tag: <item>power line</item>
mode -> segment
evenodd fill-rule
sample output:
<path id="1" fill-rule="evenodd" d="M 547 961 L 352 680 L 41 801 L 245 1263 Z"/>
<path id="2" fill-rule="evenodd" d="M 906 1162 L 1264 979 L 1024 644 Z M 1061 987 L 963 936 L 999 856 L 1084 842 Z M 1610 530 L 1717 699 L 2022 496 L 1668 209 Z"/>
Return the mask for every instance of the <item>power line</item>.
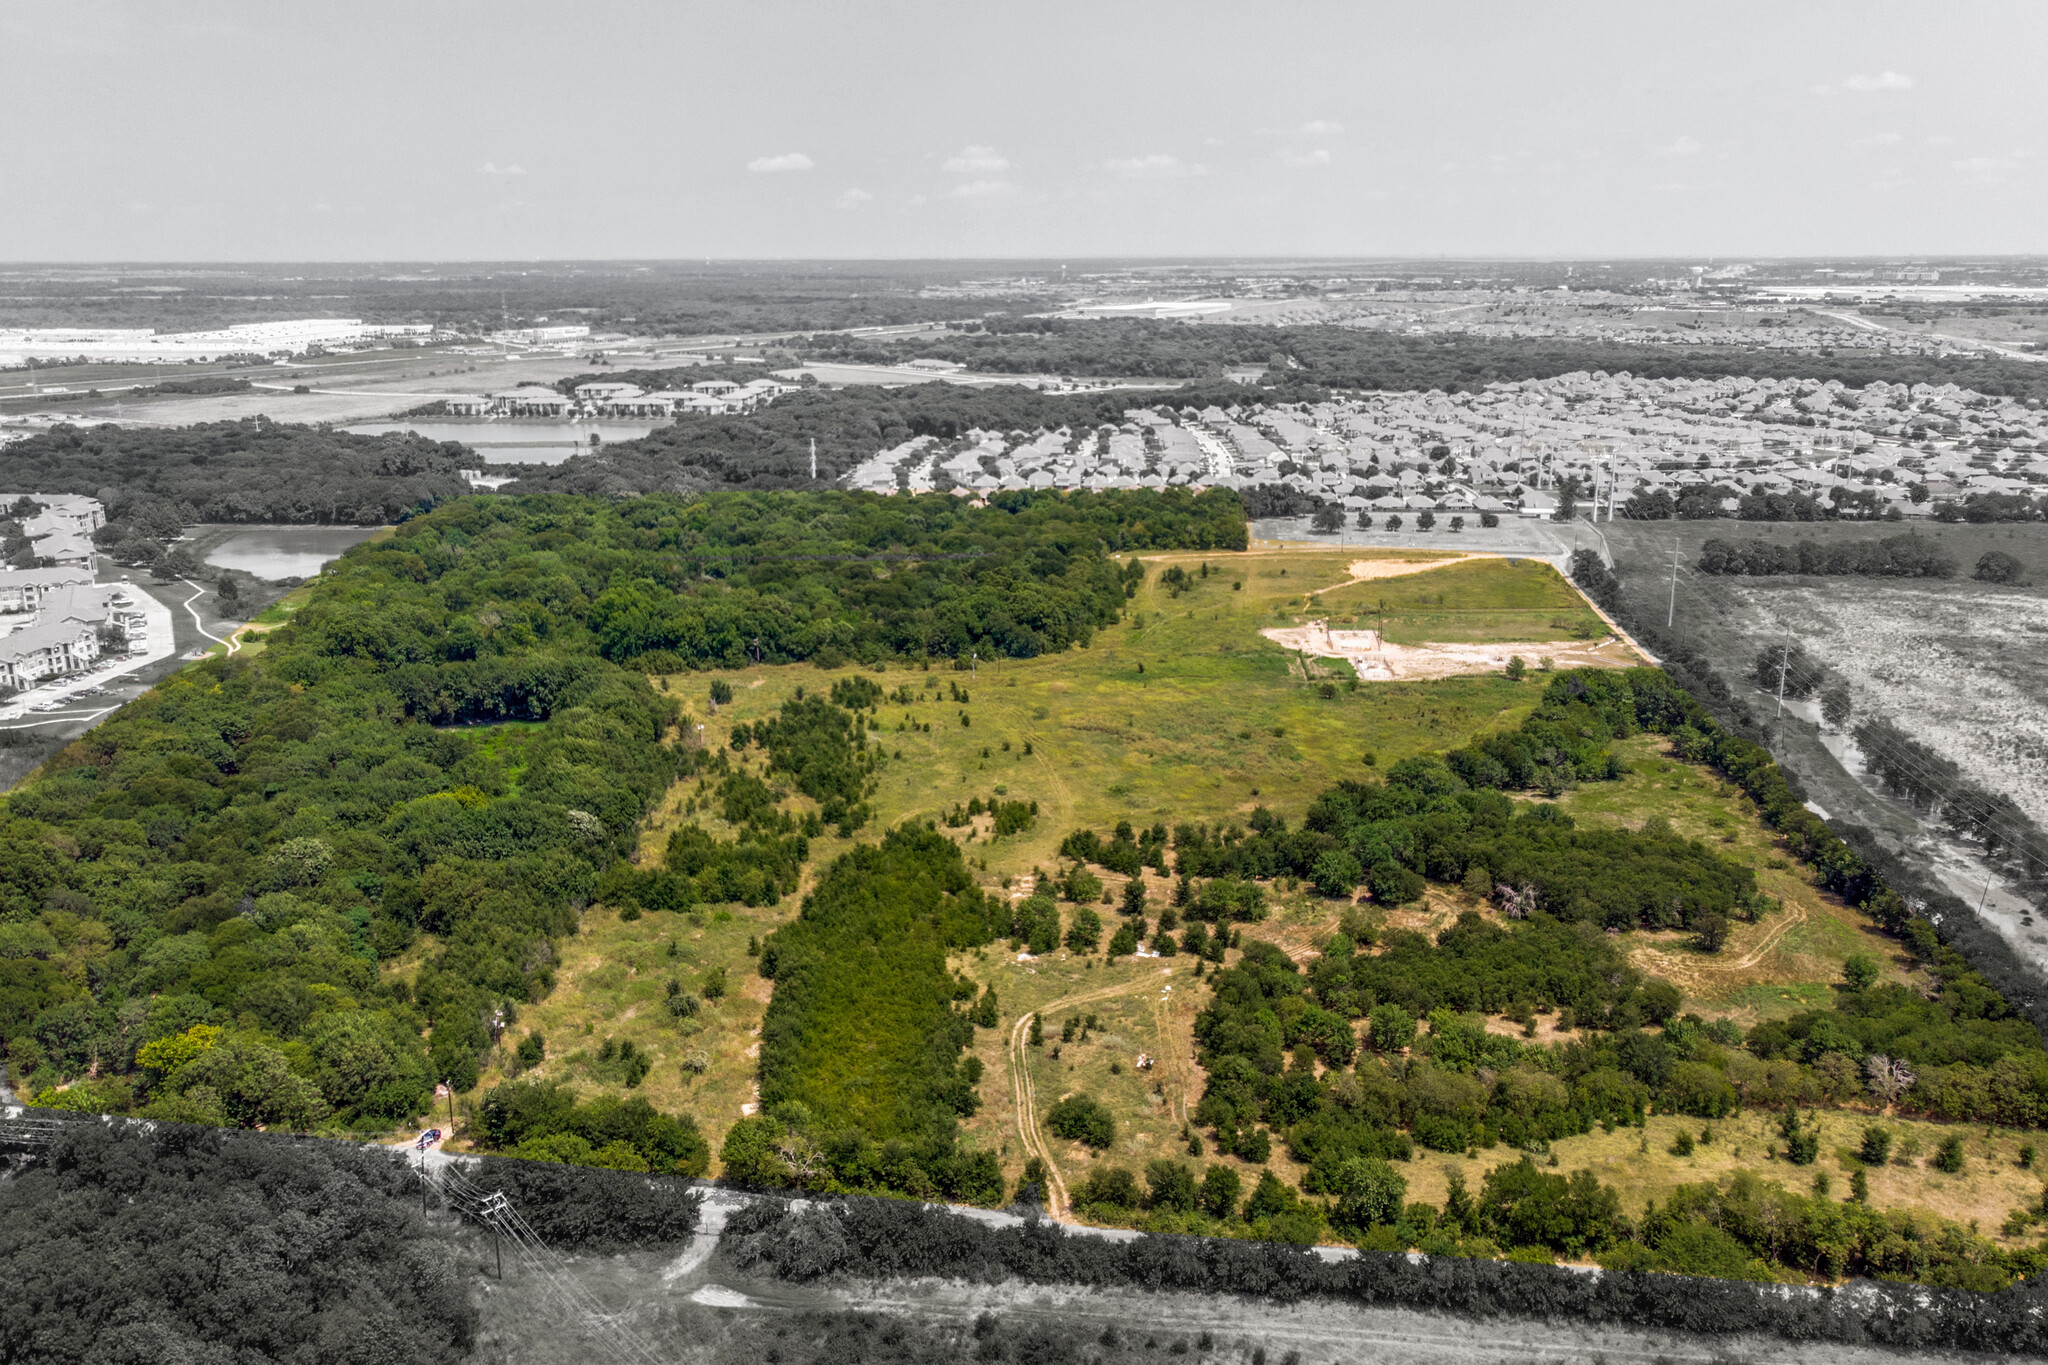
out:
<path id="1" fill-rule="evenodd" d="M 468 1178 L 451 1163 L 442 1173 L 441 1184 L 451 1204 L 461 1215 L 492 1228 L 494 1240 L 510 1241 L 519 1261 L 570 1316 L 582 1319 L 587 1327 L 624 1359 L 643 1365 L 662 1365 L 663 1357 L 598 1301 L 522 1217 L 503 1190 L 487 1189 Z"/>
<path id="2" fill-rule="evenodd" d="M 1789 641 L 1792 633 L 1790 624 L 1775 606 L 1767 602 L 1746 604 L 1738 600 L 1726 589 L 1707 585 L 1695 571 L 1678 569 L 1675 545 L 1671 611 L 1675 614 L 1675 587 L 1678 576 L 1682 573 L 1691 589 L 1725 613 L 1738 611 L 1746 605 L 1761 611 L 1786 632 Z M 1938 790 L 1946 784 L 1927 770 L 1917 757 L 1880 740 L 1867 744 L 1859 737 L 1858 746 L 1881 757 L 1893 767 L 1919 779 L 1929 790 Z M 1955 816 L 1974 827 L 1985 840 L 1987 862 L 1995 862 L 1992 849 L 2002 844 L 2010 850 L 2015 844 L 1996 833 L 1991 826 L 1971 815 L 1967 810 L 1955 809 L 1942 801 L 1945 813 L 1953 826 Z M 2022 851 L 2022 875 L 2033 875 L 2029 870 L 2036 862 L 2030 853 Z M 1649 521 L 1623 510 L 1624 519 L 1641 523 Z"/>

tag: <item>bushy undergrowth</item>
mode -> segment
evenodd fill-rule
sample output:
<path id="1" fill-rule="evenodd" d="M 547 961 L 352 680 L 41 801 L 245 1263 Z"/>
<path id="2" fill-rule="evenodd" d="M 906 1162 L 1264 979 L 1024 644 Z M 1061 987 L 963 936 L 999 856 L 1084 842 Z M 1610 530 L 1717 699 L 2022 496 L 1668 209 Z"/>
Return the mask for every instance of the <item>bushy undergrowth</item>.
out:
<path id="1" fill-rule="evenodd" d="M 1003 1190 L 994 1154 L 960 1149 L 957 1120 L 978 1107 L 979 1061 L 959 1055 L 976 1025 L 975 988 L 946 970 L 947 951 L 983 945 L 1009 924 L 1009 911 L 985 895 L 968 872 L 958 845 L 933 828 L 910 825 L 891 830 L 878 845 L 860 845 L 827 867 L 794 923 L 777 930 L 763 943 L 759 970 L 776 984 L 761 1036 L 761 1114 L 741 1120 L 728 1134 L 721 1156 L 727 1175 L 745 1183 L 827 1189 L 878 1189 L 997 1203 Z"/>
<path id="2" fill-rule="evenodd" d="M 321 1360 L 346 1365 L 456 1358 L 473 1343 L 478 1319 L 450 1252 L 421 1216 L 417 1178 L 398 1153 L 373 1153 L 354 1146 L 163 1124 L 154 1127 L 71 1124 L 41 1158 L 0 1185 L 0 1278 L 9 1288 L 9 1310 L 0 1316 L 0 1358 L 27 1365 L 188 1360 Z"/>
<path id="3" fill-rule="evenodd" d="M 1293 1244 L 1166 1235 L 1121 1242 L 1074 1235 L 1047 1221 L 997 1229 L 944 1212 L 895 1201 L 850 1199 L 799 1210 L 764 1202 L 732 1216 L 720 1244 L 744 1268 L 805 1283 L 833 1275 L 866 1279 L 930 1276 L 1241 1295 L 1287 1303 L 1320 1298 L 1486 1317 L 1544 1317 L 1616 1322 L 1685 1332 L 1765 1332 L 1793 1339 L 1927 1349 L 2037 1352 L 2048 1344 L 2035 1292 L 2015 1287 L 1998 1293 L 1867 1283 L 1842 1288 L 1787 1291 L 1783 1286 L 1619 1270 L 1595 1276 L 1525 1260 L 1366 1252 L 1351 1261 L 1328 1262 Z M 1693 1252 L 1666 1236 L 1667 1254 L 1711 1261 L 1717 1276 L 1731 1251 L 1710 1234 Z M 1520 1189 L 1502 1194 L 1502 1209 L 1529 1197 Z"/>

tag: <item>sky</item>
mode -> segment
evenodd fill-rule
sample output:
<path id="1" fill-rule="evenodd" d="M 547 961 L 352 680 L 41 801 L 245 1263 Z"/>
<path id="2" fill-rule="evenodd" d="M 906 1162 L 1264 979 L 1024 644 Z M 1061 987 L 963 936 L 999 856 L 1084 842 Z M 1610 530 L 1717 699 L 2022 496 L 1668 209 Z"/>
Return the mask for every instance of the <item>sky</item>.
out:
<path id="1" fill-rule="evenodd" d="M 1031 0 L 1027 3 L 871 3 L 369 0 L 321 6 L 200 0 L 0 0 L 0 261 L 141 261 L 1209 256 L 1599 257 L 2016 254 L 2048 251 L 2048 3 L 2013 3 L 1559 3 Z"/>

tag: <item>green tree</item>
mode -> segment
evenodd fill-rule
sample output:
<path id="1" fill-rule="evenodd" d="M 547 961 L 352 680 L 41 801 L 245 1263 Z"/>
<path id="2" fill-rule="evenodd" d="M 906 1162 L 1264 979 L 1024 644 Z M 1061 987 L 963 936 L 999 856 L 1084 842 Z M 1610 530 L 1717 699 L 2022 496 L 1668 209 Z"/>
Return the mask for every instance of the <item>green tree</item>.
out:
<path id="1" fill-rule="evenodd" d="M 1287 1213 L 1295 1207 L 1296 1199 L 1295 1193 L 1269 1169 L 1263 1169 L 1255 1186 L 1244 1207 L 1244 1216 L 1247 1222 L 1255 1222 Z"/>
<path id="2" fill-rule="evenodd" d="M 1201 1208 L 1214 1218 L 1227 1221 L 1235 1216 L 1242 1186 L 1241 1177 L 1234 1168 L 1222 1165 L 1210 1165 L 1205 1172 L 1200 1191 Z"/>
<path id="3" fill-rule="evenodd" d="M 1718 953 L 1726 943 L 1730 932 L 1730 926 L 1727 917 L 1717 912 L 1708 911 L 1697 916 L 1693 923 L 1695 945 L 1704 953 Z"/>
<path id="4" fill-rule="evenodd" d="M 1339 849 L 1324 853 L 1315 863 L 1311 879 L 1318 892 L 1327 897 L 1350 897 L 1364 877 L 1364 871 L 1357 859 L 1349 851 Z"/>
<path id="5" fill-rule="evenodd" d="M 1846 958 L 1843 965 L 1843 978 L 1850 990 L 1859 993 L 1866 991 L 1881 977 L 1881 967 L 1873 957 L 1864 953 L 1853 953 Z"/>
<path id="6" fill-rule="evenodd" d="M 1186 1163 L 1158 1158 L 1146 1164 L 1146 1179 L 1148 1187 L 1147 1204 L 1149 1208 L 1191 1213 L 1197 1207 L 1198 1191 L 1193 1173 Z"/>
<path id="7" fill-rule="evenodd" d="M 1541 1246 L 1574 1255 L 1604 1247 L 1613 1237 L 1621 1222 L 1619 1194 L 1599 1182 L 1589 1170 L 1580 1170 L 1567 1177 L 1538 1170 L 1527 1156 L 1517 1162 L 1496 1167 L 1485 1175 L 1480 1203 L 1483 1224 L 1496 1240 L 1507 1246 Z"/>
<path id="8" fill-rule="evenodd" d="M 1085 1094 L 1076 1094 L 1059 1101 L 1047 1114 L 1047 1126 L 1056 1136 L 1080 1142 L 1098 1151 L 1109 1149 L 1115 1141 L 1115 1123 L 1111 1114 L 1100 1102 Z"/>
<path id="9" fill-rule="evenodd" d="M 272 1126 L 305 1129 L 327 1116 L 328 1107 L 314 1083 L 295 1073 L 283 1053 L 256 1040 L 238 1037 L 227 1040 L 189 1062 L 177 1074 L 177 1088 L 189 1097 L 199 1090 L 206 1091 L 230 1122 L 242 1127 Z"/>
<path id="10" fill-rule="evenodd" d="M 1387 1002 L 1374 1005 L 1369 1015 L 1369 1036 L 1372 1047 L 1382 1053 L 1401 1052 L 1413 1045 L 1417 1035 L 1418 1026 L 1416 1018 L 1400 1005 Z"/>
<path id="11" fill-rule="evenodd" d="M 1372 1227 L 1399 1222 L 1403 1212 L 1407 1183 L 1387 1161 L 1376 1157 L 1352 1158 L 1339 1167 L 1329 1187 L 1339 1200 L 1331 1221 L 1338 1226 L 1356 1232 Z"/>
<path id="12" fill-rule="evenodd" d="M 1086 954 L 1093 954 L 1100 946 L 1103 928 L 1100 915 L 1093 909 L 1084 906 L 1076 910 L 1065 935 L 1064 943 L 1070 951 Z"/>

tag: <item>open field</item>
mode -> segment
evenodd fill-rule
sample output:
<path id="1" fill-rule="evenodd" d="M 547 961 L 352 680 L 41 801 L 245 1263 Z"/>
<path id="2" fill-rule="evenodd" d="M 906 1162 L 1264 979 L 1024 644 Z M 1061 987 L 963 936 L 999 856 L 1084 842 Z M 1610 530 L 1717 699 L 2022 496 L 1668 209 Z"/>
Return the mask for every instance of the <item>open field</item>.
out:
<path id="1" fill-rule="evenodd" d="M 1433 752 L 1517 723 L 1534 707 L 1546 679 L 1534 671 L 1519 685 L 1496 675 L 1360 686 L 1324 699 L 1285 651 L 1258 636 L 1262 624 L 1305 620 L 1309 593 L 1351 579 L 1357 552 L 1280 551 L 1211 557 L 1206 579 L 1201 555 L 1147 555 L 1148 574 L 1124 625 L 1099 634 L 1088 648 L 1036 659 L 986 662 L 971 670 L 902 668 L 864 674 L 891 692 L 906 685 L 920 701 L 882 704 L 879 741 L 893 758 L 881 769 L 875 821 L 861 836 L 906 819 L 936 819 L 975 796 L 1038 802 L 1034 828 L 997 841 L 979 819 L 966 852 L 990 890 L 1021 896 L 1021 878 L 1054 866 L 1060 838 L 1077 827 L 1243 821 L 1260 804 L 1296 818 L 1315 794 L 1337 781 L 1418 753 Z M 794 915 L 793 897 L 775 908 L 730 907 L 688 915 L 653 912 L 627 923 L 606 907 L 587 911 L 582 932 L 563 945 L 559 984 L 548 999 L 527 1009 L 509 1039 L 533 1027 L 549 1040 L 541 1076 L 590 1082 L 564 1054 L 600 1046 L 607 1033 L 652 1051 L 658 1062 L 638 1091 L 659 1107 L 692 1111 L 715 1145 L 753 1096 L 754 1049 L 768 984 L 754 975 L 745 945 Z M 1136 1051 L 1185 1060 L 1190 1048 L 1163 1044 L 1162 1016 L 1183 1040 L 1193 1004 L 1154 1011 L 1162 962 L 1017 962 L 996 943 L 968 971 L 996 985 L 1006 1026 L 977 1037 L 987 1071 L 982 1114 L 967 1125 L 1003 1152 L 1013 1175 L 1025 1159 L 1014 1135 L 1001 1033 L 1023 1013 L 1064 997 L 1116 987 L 1127 1020 L 1124 1086 L 1101 1096 L 1160 1147 L 1179 1133 L 1148 1120 L 1164 1104 L 1183 1115 L 1200 1091 L 1192 1075 L 1155 1094 L 1156 1070 L 1140 1085 L 1132 1064 Z M 850 672 L 791 666 L 665 677 L 710 745 L 723 745 L 735 725 L 766 719 L 800 688 L 817 694 Z M 732 989 L 685 1037 L 661 1009 L 667 979 L 692 983 L 723 967 Z M 694 818 L 720 838 L 730 834 L 714 814 L 686 815 L 697 785 L 677 784 L 642 834 L 642 859 L 658 861 L 672 829 Z M 850 845 L 831 834 L 812 841 L 811 874 Z M 731 682 L 735 699 L 711 715 L 706 692 L 714 676 Z M 1173 565 L 1193 573 L 1195 586 L 1177 597 L 1158 580 Z M 681 1059 L 701 1049 L 709 1067 L 700 1077 L 683 1072 Z M 1083 1051 L 1109 1064 L 1108 1044 L 1098 1035 Z M 1192 962 L 1179 958 L 1172 982 L 1190 981 Z M 1264 928 L 1277 933 L 1291 912 L 1281 908 Z M 1154 879 L 1153 901 L 1163 905 L 1166 886 Z M 968 692 L 965 705 L 949 700 L 954 686 Z"/>
<path id="2" fill-rule="evenodd" d="M 1642 616 L 1663 620 L 1673 545 L 1681 550 L 1676 624 L 1739 691 L 1760 649 L 1784 640 L 1788 631 L 1849 684 L 1857 719 L 1883 715 L 1994 790 L 2006 793 L 2038 821 L 2048 821 L 2048 733 L 2040 722 L 2048 691 L 2048 526 L 1943 524 L 1914 528 L 1959 561 L 1961 573 L 1951 580 L 1789 576 L 1772 578 L 1714 577 L 1689 571 L 1707 537 L 1755 537 L 1777 542 L 1879 539 L 1903 533 L 1896 523 L 1761 524 L 1708 521 L 1603 524 L 1629 602 Z M 1973 906 L 1985 887 L 1975 853 L 1876 789 L 1847 735 L 1823 728 L 1813 705 L 1792 708 L 1774 747 L 1812 790 L 1814 801 L 1832 817 L 1869 827 L 1909 860 L 1927 866 Z M 2022 921 L 2034 908 L 2016 894 L 1994 886 L 1983 916 L 2035 968 L 2048 974 L 2048 938 Z M 1986 585 L 1967 577 L 1980 555 L 1992 549 L 2015 555 L 2026 567 L 2029 586 Z M 1772 699 L 1758 691 L 1749 700 L 1763 717 L 1776 710 Z"/>
<path id="3" fill-rule="evenodd" d="M 953 669 L 892 666 L 869 678 L 912 699 L 884 701 L 871 739 L 887 752 L 868 836 L 901 819 L 937 819 L 974 796 L 1038 802 L 1033 828 L 996 840 L 983 816 L 961 830 L 970 863 L 990 893 L 1015 900 L 1056 867 L 1059 838 L 1076 827 L 1243 821 L 1261 804 L 1292 820 L 1329 783 L 1419 753 L 1439 751 L 1521 720 L 1547 680 L 1535 670 L 1519 685 L 1496 674 L 1336 687 L 1332 697 L 1261 629 L 1296 628 L 1345 600 L 1354 615 L 1386 598 L 1424 639 L 1440 626 L 1528 633 L 1535 613 L 1568 641 L 1581 614 L 1546 567 L 1483 559 L 1418 570 L 1416 553 L 1284 550 L 1218 557 L 1154 555 L 1125 623 L 1062 655 Z M 984 1072 L 980 1112 L 962 1124 L 970 1142 L 996 1153 L 1010 1182 L 1034 1153 L 1050 1160 L 1057 1187 L 1076 1188 L 1095 1165 L 1187 1157 L 1188 1117 L 1204 1086 L 1190 1028 L 1207 995 L 1192 959 L 1015 954 L 1000 942 L 955 958 L 953 968 L 998 992 L 1000 1025 L 974 1033 Z M 542 1031 L 550 1054 L 538 1073 L 589 1089 L 619 1089 L 594 1056 L 606 1037 L 632 1041 L 656 1059 L 639 1092 L 660 1108 L 694 1114 L 715 1149 L 751 1102 L 768 983 L 753 974 L 749 946 L 793 915 L 795 896 L 774 907 L 705 907 L 686 915 L 651 912 L 631 921 L 598 906 L 561 950 L 559 986 L 506 1034 Z M 1581 822 L 1638 826 L 1653 815 L 1748 866 L 1785 909 L 1735 929 L 1720 955 L 1703 955 L 1677 932 L 1629 937 L 1635 964 L 1680 986 L 1686 1009 L 1748 1025 L 1827 1004 L 1849 953 L 1870 952 L 1894 979 L 1919 984 L 1914 971 L 1852 911 L 1818 891 L 1739 792 L 1646 735 L 1623 743 L 1626 777 L 1569 791 L 1560 801 Z M 1560 1170 L 1587 1166 L 1621 1190 L 1631 1212 L 1677 1185 L 1747 1168 L 1803 1192 L 1820 1169 L 1845 1193 L 1851 1168 L 1831 1154 L 1852 1146 L 1866 1115 L 1824 1111 L 1822 1165 L 1801 1170 L 1765 1158 L 1765 1115 L 1735 1115 L 1688 1158 L 1669 1153 L 1679 1118 L 1554 1142 Z M 1869 1173 L 1874 1205 L 1919 1205 L 1995 1232 L 2013 1207 L 2039 1202 L 2040 1178 L 2016 1166 L 2018 1137 L 1968 1130 L 1969 1167 L 1959 1177 L 1894 1167 Z M 702 673 L 656 680 L 686 700 L 688 732 L 722 745 L 735 725 L 763 720 L 800 688 L 817 693 L 851 671 L 772 666 L 724 673 L 735 699 L 711 712 Z M 1244 930 L 1307 963 L 1350 905 L 1284 883 L 1271 888 L 1269 918 Z M 1116 1141 L 1100 1154 L 1044 1131 L 1044 1112 L 1071 1092 L 1098 1098 L 1116 1119 Z M 1413 1199 L 1441 1203 L 1449 1170 L 1461 1164 L 1475 1190 L 1485 1169 L 1520 1155 L 1502 1146 L 1467 1157 L 1428 1153 L 1403 1168 Z M 694 818 L 722 837 L 724 824 L 695 807 L 709 788 L 685 782 L 672 790 L 641 837 L 643 862 L 658 860 L 671 830 Z M 1388 925 L 1435 932 L 1466 910 L 1495 914 L 1458 888 L 1432 885 L 1420 903 L 1384 914 Z M 728 993 L 680 1028 L 662 1007 L 670 978 L 691 989 L 723 971 Z M 811 876 L 849 844 L 830 834 L 812 841 Z M 1940 1125 L 1891 1122 L 1931 1156 Z M 1269 1166 L 1292 1184 L 1304 1175 L 1277 1143 Z M 1025 1015 L 1044 1019 L 1044 1046 L 1025 1043 Z M 1062 1025 L 1092 1017 L 1088 1038 L 1061 1041 Z M 1178 596 L 1160 578 L 1169 566 L 1192 575 Z M 1154 915 L 1170 884 L 1145 872 Z M 1556 1039 L 1553 1016 L 1539 1017 L 1539 1041 Z M 485 1086 L 506 1077 L 501 1054 Z"/>
<path id="4" fill-rule="evenodd" d="M 1760 890 L 1783 902 L 1784 909 L 1753 924 L 1734 923 L 1729 941 L 1717 955 L 1698 952 L 1679 931 L 1632 933 L 1634 965 L 1671 981 L 1687 994 L 1685 1007 L 1709 1016 L 1728 1016 L 1746 1028 L 1766 1019 L 1824 1005 L 1848 955 L 1861 952 L 1884 964 L 1890 978 L 1918 987 L 1928 982 L 1891 940 L 1871 929 L 1861 914 L 1816 886 L 1810 869 L 1790 858 L 1777 835 L 1763 826 L 1749 797 L 1704 768 L 1670 757 L 1668 741 L 1658 736 L 1637 736 L 1617 746 L 1632 770 L 1617 782 L 1588 784 L 1568 793 L 1560 802 L 1578 821 L 1639 827 L 1650 818 L 1664 818 L 1678 834 L 1710 844 L 1716 852 L 1752 868 Z"/>

